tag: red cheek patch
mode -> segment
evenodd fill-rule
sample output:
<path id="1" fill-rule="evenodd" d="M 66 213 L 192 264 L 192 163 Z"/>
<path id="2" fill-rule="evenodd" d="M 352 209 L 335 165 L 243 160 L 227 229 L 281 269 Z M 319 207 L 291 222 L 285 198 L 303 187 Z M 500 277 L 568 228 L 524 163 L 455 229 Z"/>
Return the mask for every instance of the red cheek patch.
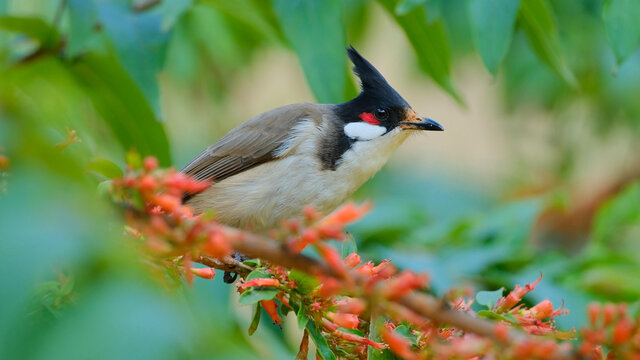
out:
<path id="1" fill-rule="evenodd" d="M 359 117 L 364 121 L 372 125 L 378 125 L 380 124 L 380 120 L 379 122 L 372 113 L 364 112 L 359 115 Z"/>

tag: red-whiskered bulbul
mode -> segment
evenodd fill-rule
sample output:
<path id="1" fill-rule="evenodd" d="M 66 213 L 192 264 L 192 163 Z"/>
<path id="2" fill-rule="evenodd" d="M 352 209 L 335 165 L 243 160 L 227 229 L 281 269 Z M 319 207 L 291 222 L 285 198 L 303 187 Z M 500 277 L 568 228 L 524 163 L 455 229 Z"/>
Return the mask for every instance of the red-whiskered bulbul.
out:
<path id="1" fill-rule="evenodd" d="M 185 201 L 198 213 L 213 209 L 218 221 L 231 226 L 257 231 L 261 231 L 277 226 L 282 220 L 300 215 L 307 204 L 328 215 L 384 165 L 394 150 L 413 132 L 420 130 L 442 131 L 443 127 L 431 119 L 419 117 L 406 101 L 390 86 L 380 72 L 376 69 L 351 46 L 347 51 L 361 84 L 362 92 L 355 98 L 343 104 L 317 104 L 305 103 L 283 106 L 258 115 L 238 126 L 191 161 L 182 171 L 200 180 L 209 179 L 214 181 L 206 191 L 188 196 Z"/>

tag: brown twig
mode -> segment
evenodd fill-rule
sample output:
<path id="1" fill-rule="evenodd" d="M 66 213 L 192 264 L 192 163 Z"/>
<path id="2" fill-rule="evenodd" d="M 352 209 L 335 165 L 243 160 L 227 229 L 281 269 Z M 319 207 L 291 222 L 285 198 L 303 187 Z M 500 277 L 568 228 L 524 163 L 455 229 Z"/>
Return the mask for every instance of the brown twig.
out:
<path id="1" fill-rule="evenodd" d="M 430 319 L 439 324 L 447 324 L 462 330 L 492 339 L 496 342 L 530 340 L 536 342 L 536 338 L 517 330 L 509 329 L 507 336 L 499 337 L 497 329 L 497 324 L 483 319 L 472 317 L 462 312 L 450 309 L 444 301 L 425 293 L 413 292 L 396 301 L 397 303 L 426 318 Z M 258 258 L 287 267 L 297 269 L 313 275 L 337 276 L 333 270 L 324 264 L 305 255 L 292 253 L 283 245 L 275 240 L 244 232 L 231 228 L 225 228 L 228 239 L 234 249 L 250 257 Z M 364 282 L 364 278 L 352 271 L 350 275 L 358 282 Z M 568 359 L 575 358 L 574 354 L 561 354 L 560 359 Z"/>

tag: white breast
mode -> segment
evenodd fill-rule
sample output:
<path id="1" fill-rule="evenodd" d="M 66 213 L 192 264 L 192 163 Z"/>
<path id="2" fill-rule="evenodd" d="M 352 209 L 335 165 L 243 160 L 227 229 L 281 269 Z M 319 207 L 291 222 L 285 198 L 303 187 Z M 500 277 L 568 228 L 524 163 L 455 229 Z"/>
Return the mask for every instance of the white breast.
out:
<path id="1" fill-rule="evenodd" d="M 317 156 L 316 143 L 301 140 L 315 138 L 307 136 L 322 130 L 309 121 L 298 126 L 298 134 L 285 149 L 279 149 L 279 153 L 283 154 L 283 158 L 263 164 L 233 176 L 213 185 L 207 190 L 193 198 L 189 203 L 197 213 L 215 208 L 217 218 L 222 222 L 233 226 L 261 231 L 277 226 L 282 220 L 299 215 L 305 205 L 311 205 L 321 212 L 327 214 L 344 202 L 347 198 L 384 165 L 393 151 L 400 145 L 407 135 L 399 129 L 394 130 L 383 136 L 367 141 L 356 141 L 350 149 L 344 153 L 335 170 L 325 170 Z"/>

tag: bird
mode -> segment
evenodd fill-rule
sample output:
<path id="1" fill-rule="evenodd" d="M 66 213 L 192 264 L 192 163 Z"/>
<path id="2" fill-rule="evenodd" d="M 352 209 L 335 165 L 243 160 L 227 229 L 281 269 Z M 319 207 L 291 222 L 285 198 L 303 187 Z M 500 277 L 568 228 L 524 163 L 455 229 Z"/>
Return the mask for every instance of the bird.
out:
<path id="1" fill-rule="evenodd" d="M 413 133 L 425 131 L 444 131 L 443 127 L 434 120 L 419 116 L 399 93 L 391 87 L 382 74 L 353 47 L 346 49 L 362 89 L 355 98 L 340 104 L 324 104 L 300 103 L 279 107 L 260 114 L 239 125 L 193 159 L 180 171 L 198 180 L 212 180 L 211 185 L 206 190 L 185 196 L 184 201 L 197 214 L 213 210 L 219 223 L 259 233 L 279 226 L 283 220 L 300 216 L 306 206 L 311 206 L 321 214 L 328 214 L 342 204 L 362 185 L 382 168 L 396 148 Z"/>

